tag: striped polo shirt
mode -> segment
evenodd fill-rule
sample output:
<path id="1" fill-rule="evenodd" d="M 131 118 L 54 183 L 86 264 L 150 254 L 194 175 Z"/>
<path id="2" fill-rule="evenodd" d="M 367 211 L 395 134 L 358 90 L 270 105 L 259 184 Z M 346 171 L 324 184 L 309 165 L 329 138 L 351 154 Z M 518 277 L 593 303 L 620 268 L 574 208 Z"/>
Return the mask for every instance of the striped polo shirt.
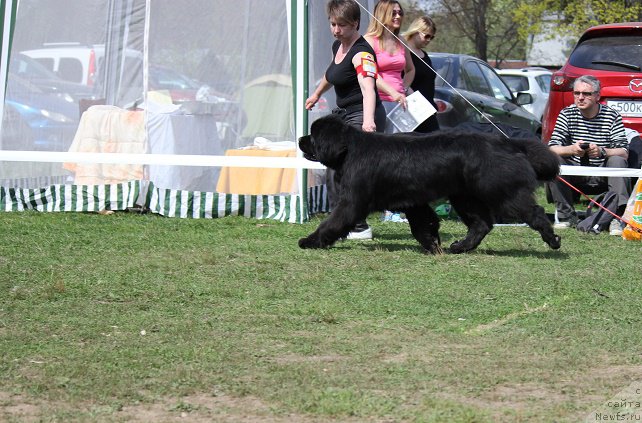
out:
<path id="1" fill-rule="evenodd" d="M 555 127 L 548 145 L 553 146 L 567 146 L 579 142 L 585 142 L 594 143 L 601 147 L 608 148 L 624 148 L 628 150 L 628 143 L 621 116 L 618 112 L 603 104 L 599 104 L 599 112 L 594 118 L 588 119 L 583 116 L 576 105 L 571 105 L 561 110 L 556 121 Z M 606 158 L 590 158 L 590 166 L 603 166 Z M 569 156 L 570 160 L 579 165 L 581 157 L 575 156 Z"/>

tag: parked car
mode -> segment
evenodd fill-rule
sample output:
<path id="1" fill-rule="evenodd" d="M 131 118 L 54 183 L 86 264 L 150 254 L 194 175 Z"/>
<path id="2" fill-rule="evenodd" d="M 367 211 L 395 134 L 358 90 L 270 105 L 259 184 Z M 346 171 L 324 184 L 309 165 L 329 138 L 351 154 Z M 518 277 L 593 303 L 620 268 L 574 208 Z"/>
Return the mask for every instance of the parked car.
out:
<path id="1" fill-rule="evenodd" d="M 89 99 L 93 98 L 93 90 L 85 85 L 80 84 L 64 80 L 32 58 L 20 53 L 12 55 L 10 59 L 9 70 L 11 74 L 19 77 L 23 80 L 32 83 L 46 93 L 53 94 L 70 103 L 76 103 L 81 99 Z"/>
<path id="2" fill-rule="evenodd" d="M 624 126 L 642 133 L 642 22 L 631 22 L 600 25 L 588 29 L 582 34 L 564 66 L 552 75 L 551 90 L 543 119 L 543 142 L 549 142 L 557 117 L 561 109 L 574 103 L 572 90 L 575 79 L 583 75 L 593 75 L 599 79 L 602 85 L 600 102 L 614 108 L 622 115 Z"/>
<path id="3" fill-rule="evenodd" d="M 195 101 L 198 92 L 204 84 L 197 81 L 170 68 L 157 66 L 150 66 L 149 71 L 149 79 L 148 84 L 150 90 L 165 90 L 169 91 L 171 97 L 174 102 Z"/>
<path id="4" fill-rule="evenodd" d="M 103 65 L 105 53 L 105 44 L 91 44 L 87 45 L 73 42 L 67 43 L 45 43 L 42 48 L 25 50 L 20 52 L 32 58 L 63 79 L 69 81 L 89 86 L 93 86 L 96 80 L 97 73 Z M 142 52 L 129 48 L 125 50 L 125 58 L 124 69 L 132 69 L 137 64 L 128 63 L 133 60 L 140 62 L 143 57 Z"/>
<path id="5" fill-rule="evenodd" d="M 34 84 L 10 72 L 8 75 L 8 79 L 3 120 L 2 148 L 6 150 L 29 150 L 66 151 L 71 144 L 78 125 L 78 104 L 67 101 L 54 93 L 45 92 Z"/>
<path id="6" fill-rule="evenodd" d="M 533 114 L 541 120 L 549 95 L 552 72 L 546 68 L 536 67 L 528 67 L 520 69 L 503 69 L 496 71 L 513 92 L 515 94 L 522 92 L 526 92 L 532 95 L 533 101 L 531 104 L 526 104 L 521 107 Z"/>
<path id="7" fill-rule="evenodd" d="M 42 48 L 21 51 L 22 55 L 27 56 L 40 64 L 56 75 L 65 80 L 71 82 L 94 87 L 94 97 L 100 97 L 103 82 L 101 76 L 105 70 L 105 46 L 101 44 L 92 44 L 86 45 L 72 42 L 68 43 L 45 43 Z M 175 103 L 195 100 L 197 92 L 204 84 L 197 81 L 170 68 L 156 65 L 149 65 L 148 90 L 167 90 Z M 140 98 L 143 85 L 143 56 L 141 52 L 129 48 L 124 51 L 125 62 L 122 68 L 127 70 L 126 75 L 122 82 L 123 92 L 122 97 L 132 101 Z"/>
<path id="8" fill-rule="evenodd" d="M 237 101 L 208 87 L 203 83 L 195 80 L 171 68 L 150 64 L 148 75 L 148 91 L 167 91 L 174 103 L 191 103 L 185 107 L 192 111 L 205 109 L 192 103 L 198 102 L 198 95 L 204 93 L 215 101 L 206 109 L 213 114 L 219 123 L 221 137 L 228 139 L 238 137 L 246 123 L 246 118 Z M 24 50 L 21 53 L 39 63 L 64 80 L 91 87 L 92 95 L 85 98 L 105 98 L 103 90 L 106 82 L 103 77 L 106 65 L 104 44 L 83 44 L 75 42 L 64 42 L 60 43 L 46 43 L 41 48 Z M 143 54 L 138 50 L 126 48 L 123 55 L 124 61 L 123 67 L 126 71 L 120 83 L 120 89 L 116 98 L 112 99 L 113 103 L 122 107 L 129 107 L 134 104 L 140 104 L 143 100 Z"/>
<path id="9" fill-rule="evenodd" d="M 435 87 L 435 102 L 437 106 L 437 118 L 441 127 L 454 127 L 464 123 L 483 123 L 488 122 L 487 118 L 495 124 L 502 124 L 527 131 L 538 136 L 541 132 L 541 124 L 538 118 L 520 106 L 532 103 L 533 99 L 529 93 L 521 92 L 514 96 L 509 88 L 490 65 L 480 59 L 467 55 L 443 53 L 431 53 L 430 57 L 435 70 L 439 75 L 436 80 Z"/>

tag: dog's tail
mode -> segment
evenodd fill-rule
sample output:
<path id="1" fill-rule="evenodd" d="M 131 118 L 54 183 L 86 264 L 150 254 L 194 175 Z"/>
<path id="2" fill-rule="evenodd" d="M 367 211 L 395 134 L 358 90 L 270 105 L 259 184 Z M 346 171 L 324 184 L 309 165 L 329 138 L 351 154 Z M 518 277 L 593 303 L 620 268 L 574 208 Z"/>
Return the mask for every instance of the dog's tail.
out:
<path id="1" fill-rule="evenodd" d="M 537 176 L 537 179 L 541 181 L 553 181 L 559 174 L 560 168 L 558 156 L 550 150 L 548 146 L 539 141 L 524 139 L 515 139 L 510 141 L 519 148 L 526 156 Z"/>

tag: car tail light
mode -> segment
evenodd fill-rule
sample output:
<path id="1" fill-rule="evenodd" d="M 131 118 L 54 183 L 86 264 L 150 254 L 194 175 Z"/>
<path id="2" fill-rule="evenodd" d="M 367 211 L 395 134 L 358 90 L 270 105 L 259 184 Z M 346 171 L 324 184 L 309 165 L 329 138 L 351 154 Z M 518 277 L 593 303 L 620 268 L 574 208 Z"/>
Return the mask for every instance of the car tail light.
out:
<path id="1" fill-rule="evenodd" d="M 437 106 L 437 113 L 445 113 L 451 111 L 453 108 L 452 104 L 446 101 L 438 99 L 435 99 L 435 103 Z"/>
<path id="2" fill-rule="evenodd" d="M 96 66 L 95 51 L 92 49 L 89 56 L 88 73 L 87 85 L 89 86 L 93 86 L 95 81 Z"/>
<path id="3" fill-rule="evenodd" d="M 562 72 L 556 72 L 552 75 L 551 84 L 551 91 L 573 91 L 573 84 L 576 78 L 576 77 L 571 76 Z"/>

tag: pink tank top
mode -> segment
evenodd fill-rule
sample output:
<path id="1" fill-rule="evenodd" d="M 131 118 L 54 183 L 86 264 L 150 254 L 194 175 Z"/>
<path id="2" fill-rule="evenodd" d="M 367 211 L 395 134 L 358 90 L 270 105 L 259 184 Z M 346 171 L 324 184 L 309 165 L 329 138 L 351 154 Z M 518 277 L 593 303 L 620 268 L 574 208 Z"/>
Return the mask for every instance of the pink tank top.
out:
<path id="1" fill-rule="evenodd" d="M 398 43 L 396 53 L 392 55 L 386 51 L 381 49 L 379 43 L 379 39 L 374 36 L 374 50 L 376 55 L 378 72 L 380 78 L 387 82 L 391 87 L 400 93 L 404 92 L 402 73 L 405 68 L 406 61 L 405 56 L 405 48 L 399 41 Z M 394 101 L 392 97 L 381 91 L 378 92 L 382 101 Z"/>

